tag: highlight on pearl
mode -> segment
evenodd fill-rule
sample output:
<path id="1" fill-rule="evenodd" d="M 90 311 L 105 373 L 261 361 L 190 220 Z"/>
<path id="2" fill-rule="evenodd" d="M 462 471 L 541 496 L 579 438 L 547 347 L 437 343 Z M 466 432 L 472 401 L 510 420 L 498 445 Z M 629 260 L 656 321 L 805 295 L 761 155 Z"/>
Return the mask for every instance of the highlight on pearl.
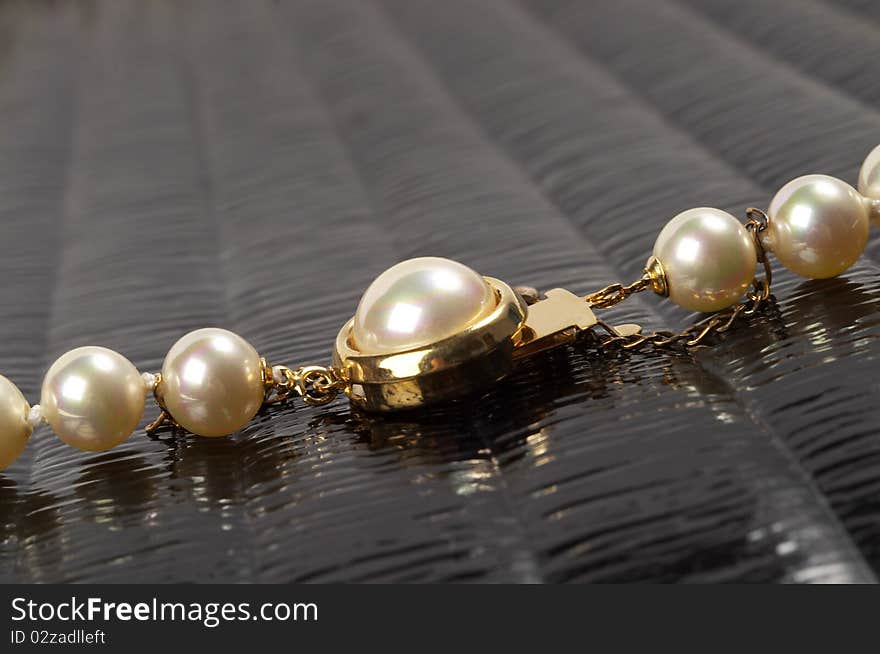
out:
<path id="1" fill-rule="evenodd" d="M 766 250 L 772 251 L 784 266 L 800 276 L 819 279 L 833 277 L 847 270 L 861 255 L 867 243 L 870 225 L 868 207 L 863 197 L 852 187 L 839 179 L 824 175 L 806 175 L 790 181 L 772 199 L 768 212 L 768 227 L 762 234 L 762 244 Z"/>
<path id="2" fill-rule="evenodd" d="M 164 361 L 159 392 L 171 417 L 184 428 L 194 434 L 210 437 L 226 436 L 241 429 L 256 415 L 265 398 L 265 387 L 262 379 L 260 356 L 251 344 L 235 333 L 220 328 L 207 328 L 190 332 L 175 343 L 169 351 Z"/>
<path id="3" fill-rule="evenodd" d="M 0 470 L 9 467 L 22 452 L 33 430 L 27 419 L 30 406 L 21 391 L 8 379 L 0 374 Z"/>
<path id="4" fill-rule="evenodd" d="M 400 352 L 425 346 L 456 334 L 469 324 L 491 313 L 495 306 L 496 299 L 493 291 L 483 277 L 465 265 L 448 259 L 436 257 L 420 257 L 398 263 L 381 274 L 368 288 L 361 299 L 354 318 L 353 331 L 354 343 L 360 352 L 371 354 Z"/>
<path id="5" fill-rule="evenodd" d="M 144 412 L 145 394 L 141 375 L 135 366 L 118 352 L 101 347 L 89 346 L 72 350 L 61 356 L 50 368 L 42 382 L 41 407 L 43 416 L 60 439 L 69 445 L 86 451 L 104 451 L 124 441 L 136 428 Z"/>
<path id="6" fill-rule="evenodd" d="M 876 224 L 880 225 L 880 145 L 878 145 L 867 156 L 861 168 L 858 181 L 858 192 L 863 195 L 868 203 L 871 219 Z"/>
<path id="7" fill-rule="evenodd" d="M 709 312 L 721 310 L 739 301 L 746 292 L 754 278 L 757 261 L 757 250 L 752 236 L 742 223 L 729 213 L 713 208 L 700 207 L 682 212 L 669 221 L 660 233 L 654 245 L 653 255 L 660 263 L 664 271 L 669 298 L 678 305 L 694 311 Z"/>

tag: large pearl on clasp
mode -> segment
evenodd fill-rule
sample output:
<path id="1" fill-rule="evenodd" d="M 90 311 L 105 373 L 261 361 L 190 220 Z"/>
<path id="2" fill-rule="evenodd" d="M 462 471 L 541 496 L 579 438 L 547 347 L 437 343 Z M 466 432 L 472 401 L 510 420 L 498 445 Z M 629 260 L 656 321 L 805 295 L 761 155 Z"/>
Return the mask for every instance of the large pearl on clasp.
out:
<path id="1" fill-rule="evenodd" d="M 833 277 L 847 270 L 861 255 L 867 243 L 869 232 L 869 209 L 863 197 L 853 188 L 841 180 L 825 175 L 808 175 L 789 181 L 772 199 L 768 212 L 768 227 L 762 234 L 762 243 L 767 250 L 772 251 L 784 266 L 800 276 L 817 279 Z"/>
<path id="2" fill-rule="evenodd" d="M 865 197 L 868 203 L 871 216 L 871 220 L 880 226 L 880 146 L 876 146 L 867 156 L 861 168 L 858 181 L 858 192 Z"/>
<path id="3" fill-rule="evenodd" d="M 381 274 L 368 288 L 362 297 L 354 317 L 353 341 L 360 353 L 371 354 L 398 352 L 422 347 L 454 335 L 474 321 L 489 314 L 495 308 L 495 294 L 484 278 L 468 267 L 449 259 L 434 257 L 420 257 L 398 263 Z"/>
<path id="4" fill-rule="evenodd" d="M 262 405 L 265 397 L 265 387 L 262 376 L 260 355 L 246 340 L 232 332 L 217 328 L 206 328 L 191 332 L 176 342 L 169 351 L 164 360 L 159 391 L 170 416 L 185 429 L 197 435 L 212 437 L 228 435 L 239 430 L 252 419 Z"/>
<path id="5" fill-rule="evenodd" d="M 29 409 L 28 403 L 18 388 L 6 377 L 0 376 L 0 470 L 7 468 L 22 452 L 32 432 L 32 428 L 27 420 Z"/>
<path id="6" fill-rule="evenodd" d="M 754 277 L 757 260 L 756 246 L 748 230 L 732 215 L 718 209 L 701 207 L 684 211 L 670 220 L 660 233 L 654 245 L 653 255 L 662 265 L 670 300 L 692 311 L 708 312 L 717 311 L 733 304 L 743 297 Z"/>
<path id="7" fill-rule="evenodd" d="M 144 383 L 136 367 L 118 352 L 101 347 L 90 346 L 77 348 L 62 355 L 50 368 L 43 381 L 41 397 L 42 414 L 58 437 L 69 445 L 86 451 L 101 451 L 109 449 L 127 439 L 137 426 L 144 412 L 145 400 Z"/>

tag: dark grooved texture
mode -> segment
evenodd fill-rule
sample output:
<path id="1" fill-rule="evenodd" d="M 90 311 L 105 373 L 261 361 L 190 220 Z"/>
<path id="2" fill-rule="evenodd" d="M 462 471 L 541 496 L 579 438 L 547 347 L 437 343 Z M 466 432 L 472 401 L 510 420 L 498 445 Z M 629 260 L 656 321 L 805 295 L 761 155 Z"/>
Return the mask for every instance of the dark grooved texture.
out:
<path id="1" fill-rule="evenodd" d="M 765 206 L 778 184 L 800 174 L 823 171 L 853 181 L 864 154 L 880 141 L 877 71 L 880 15 L 870 2 L 570 1 L 431 0 L 196 2 L 0 2 L 0 305 L 0 368 L 36 402 L 42 372 L 58 354 L 79 344 L 101 344 L 122 351 L 143 370 L 157 370 L 169 345 L 189 329 L 216 324 L 239 332 L 275 362 L 326 363 L 333 339 L 372 277 L 400 258 L 432 254 L 454 258 L 512 283 L 585 291 L 638 275 L 658 231 L 670 216 L 693 205 L 714 205 L 740 214 L 747 205 Z M 18 463 L 0 475 L 0 582 L 296 582 L 873 581 L 880 566 L 880 385 L 880 239 L 874 238 L 867 255 L 843 279 L 807 283 L 777 269 L 776 310 L 751 318 L 711 348 L 692 353 L 600 354 L 584 344 L 536 357 L 491 392 L 425 413 L 372 419 L 351 412 L 342 400 L 323 409 L 286 406 L 268 410 L 237 436 L 219 440 L 169 434 L 150 439 L 140 431 L 116 450 L 100 455 L 74 452 L 41 428 Z M 665 328 L 694 318 L 657 298 L 643 295 L 608 313 L 612 319 Z"/>

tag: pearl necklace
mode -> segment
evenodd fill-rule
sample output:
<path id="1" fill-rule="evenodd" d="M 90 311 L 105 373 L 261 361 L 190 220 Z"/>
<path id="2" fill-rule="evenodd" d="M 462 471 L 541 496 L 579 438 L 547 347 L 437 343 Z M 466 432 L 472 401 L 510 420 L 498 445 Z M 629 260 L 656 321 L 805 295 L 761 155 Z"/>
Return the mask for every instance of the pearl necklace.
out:
<path id="1" fill-rule="evenodd" d="M 105 451 L 129 438 L 143 417 L 146 396 L 153 395 L 162 414 L 146 428 L 149 433 L 166 424 L 206 437 L 226 436 L 244 427 L 262 407 L 297 396 L 310 405 L 326 404 L 343 391 L 357 408 L 378 412 L 420 407 L 482 389 L 508 375 L 520 359 L 587 335 L 604 347 L 697 346 L 711 334 L 727 330 L 739 315 L 755 313 L 770 296 L 771 270 L 767 253 L 772 253 L 790 271 L 807 278 L 829 278 L 844 272 L 859 258 L 867 243 L 870 223 L 880 224 L 880 145 L 867 156 L 859 176 L 858 191 L 836 177 L 809 174 L 789 182 L 774 196 L 766 212 L 748 208 L 746 224 L 718 208 L 693 208 L 677 215 L 661 230 L 641 278 L 629 285 L 615 284 L 581 298 L 560 288 L 542 294 L 532 288 L 511 286 L 448 259 L 424 257 L 401 262 L 381 274 L 365 291 L 354 315 L 338 332 L 331 366 L 289 367 L 269 364 L 244 338 L 217 327 L 189 332 L 172 346 L 159 373 L 140 373 L 128 359 L 112 350 L 93 346 L 74 349 L 53 362 L 43 381 L 40 405 L 30 406 L 18 387 L 0 375 L 0 471 L 10 465 L 23 450 L 35 427 L 46 422 L 66 444 L 87 451 Z M 711 314 L 678 333 L 661 331 L 644 334 L 638 325 L 609 325 L 594 314 L 648 288 L 687 309 Z M 757 279 L 754 269 L 761 263 L 765 274 Z"/>

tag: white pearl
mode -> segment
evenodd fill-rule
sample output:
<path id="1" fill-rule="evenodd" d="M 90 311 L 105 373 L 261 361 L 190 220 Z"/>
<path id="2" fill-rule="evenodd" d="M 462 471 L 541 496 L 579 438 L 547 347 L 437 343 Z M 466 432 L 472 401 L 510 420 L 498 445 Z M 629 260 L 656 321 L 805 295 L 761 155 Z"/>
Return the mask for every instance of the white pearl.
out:
<path id="1" fill-rule="evenodd" d="M 784 266 L 800 276 L 819 279 L 833 277 L 847 270 L 861 255 L 867 243 L 870 225 L 868 207 L 857 191 L 841 180 L 825 175 L 807 175 L 788 182 L 772 199 L 768 212 L 768 227 L 762 234 L 762 243 L 767 250 L 772 251 Z"/>
<path id="2" fill-rule="evenodd" d="M 361 299 L 355 315 L 353 330 L 354 343 L 361 352 L 373 354 L 405 351 L 431 344 L 458 333 L 467 325 L 491 312 L 496 304 L 493 290 L 482 276 L 466 266 L 448 259 L 435 257 L 420 257 L 398 263 L 381 274 L 368 288 Z"/>
<path id="3" fill-rule="evenodd" d="M 43 416 L 60 439 L 69 445 L 86 451 L 101 451 L 109 449 L 127 439 L 137 426 L 143 415 L 145 403 L 142 379 L 136 367 L 119 353 L 102 347 L 89 346 L 77 348 L 64 354 L 51 366 L 44 379 L 42 387 L 41 405 Z"/>
<path id="4" fill-rule="evenodd" d="M 0 470 L 7 468 L 20 455 L 33 431 L 27 419 L 29 409 L 28 404 L 22 393 L 10 380 L 0 374 Z"/>
<path id="5" fill-rule="evenodd" d="M 660 233 L 654 245 L 653 255 L 660 262 L 665 274 L 669 298 L 678 305 L 694 311 L 711 312 L 730 306 L 742 298 L 754 278 L 757 261 L 756 247 L 751 235 L 742 223 L 729 213 L 717 209 L 701 207 L 684 211 L 669 221 Z"/>
<path id="6" fill-rule="evenodd" d="M 237 431 L 249 422 L 261 407 L 265 397 L 265 388 L 261 373 L 260 355 L 247 341 L 235 333 L 220 328 L 207 328 L 190 332 L 175 343 L 169 351 L 163 363 L 160 393 L 171 417 L 191 433 L 208 437 L 225 436 Z"/>
<path id="7" fill-rule="evenodd" d="M 880 145 L 877 145 L 868 155 L 862 165 L 859 176 L 858 185 L 858 191 L 867 199 L 872 221 L 880 226 Z"/>

